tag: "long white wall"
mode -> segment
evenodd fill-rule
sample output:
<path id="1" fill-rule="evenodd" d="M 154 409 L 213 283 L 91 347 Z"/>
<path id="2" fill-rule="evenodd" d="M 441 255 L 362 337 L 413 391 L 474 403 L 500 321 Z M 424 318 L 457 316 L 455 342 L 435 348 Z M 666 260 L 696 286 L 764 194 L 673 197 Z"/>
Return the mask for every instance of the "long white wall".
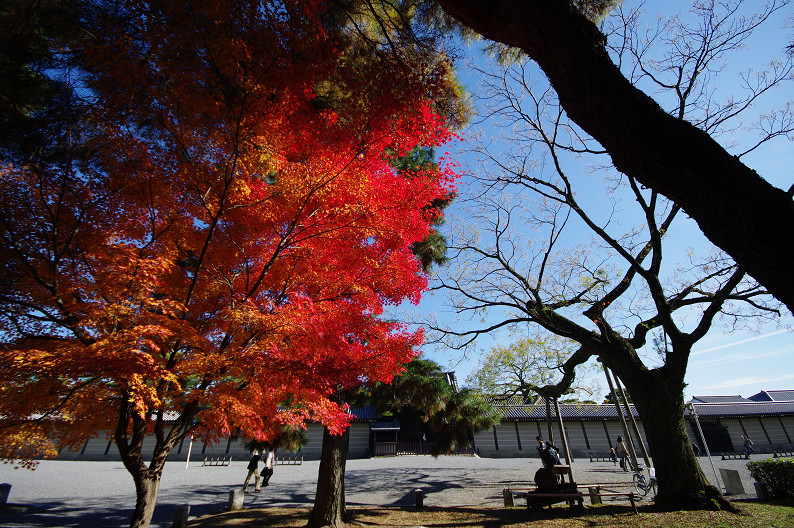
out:
<path id="1" fill-rule="evenodd" d="M 474 437 L 475 447 L 480 456 L 495 457 L 531 457 L 538 456 L 535 447 L 537 445 L 536 438 L 540 433 L 544 440 L 548 439 L 548 428 L 546 422 L 511 422 L 505 421 L 494 428 L 476 433 Z M 565 423 L 566 437 L 573 457 L 603 456 L 607 456 L 610 448 L 614 446 L 617 436 L 625 436 L 619 422 L 601 421 L 569 421 Z M 557 447 L 562 447 L 559 437 L 559 427 L 553 423 L 554 440 Z M 646 444 L 645 433 L 639 422 L 638 426 Z"/>
<path id="2" fill-rule="evenodd" d="M 546 421 L 505 421 L 494 428 L 476 433 L 474 437 L 475 448 L 481 457 L 537 457 L 535 437 L 539 434 L 547 440 L 548 432 Z M 790 450 L 794 439 L 794 416 L 768 417 L 725 418 L 716 420 L 730 438 L 733 450 L 742 451 L 741 435 L 748 434 L 753 440 L 756 451 Z M 599 457 L 607 456 L 617 437 L 625 435 L 618 421 L 576 421 L 572 420 L 565 423 L 567 438 L 574 458 L 585 458 L 591 455 Z M 191 451 L 191 460 L 201 461 L 205 458 L 231 457 L 235 460 L 248 458 L 251 454 L 245 449 L 243 439 L 222 439 L 212 445 L 194 441 Z M 103 435 L 92 439 L 80 449 L 62 451 L 58 457 L 63 459 L 104 460 L 119 460 L 120 456 L 113 442 Z M 351 425 L 349 451 L 349 458 L 365 458 L 370 456 L 370 423 L 356 423 Z M 323 428 L 318 424 L 309 424 L 306 432 L 307 442 L 298 454 L 279 453 L 279 456 L 302 456 L 307 460 L 317 460 L 321 457 Z M 168 460 L 187 460 L 189 441 L 185 440 L 172 451 Z M 687 420 L 687 433 L 694 443 L 698 443 L 699 435 Z M 143 451 L 145 456 L 154 449 L 154 437 L 146 438 Z M 555 442 L 560 448 L 559 431 L 556 422 L 553 426 Z M 638 427 L 647 445 L 641 420 Z"/>
<path id="3" fill-rule="evenodd" d="M 535 438 L 539 433 L 546 441 L 548 428 L 545 421 L 527 421 L 521 422 L 505 421 L 494 428 L 476 433 L 474 437 L 475 447 L 480 456 L 491 457 L 532 457 L 537 456 L 535 449 L 536 442 Z M 717 422 L 727 431 L 734 451 L 742 451 L 742 440 L 741 435 L 746 434 L 752 438 L 756 451 L 769 453 L 775 450 L 790 450 L 794 439 L 794 417 L 785 416 L 781 417 L 763 417 L 729 418 L 721 419 Z M 565 423 L 566 435 L 574 458 L 582 458 L 591 456 L 604 457 L 608 455 L 610 447 L 614 447 L 617 436 L 625 436 L 619 421 L 578 421 L 572 420 Z M 686 424 L 687 433 L 694 444 L 700 436 L 688 420 Z M 554 441 L 561 448 L 558 425 L 553 423 Z M 641 421 L 637 421 L 637 425 L 643 440 L 647 444 L 647 438 Z M 635 446 L 638 454 L 640 446 Z"/>
<path id="4" fill-rule="evenodd" d="M 188 439 L 177 445 L 168 457 L 169 461 L 186 461 L 190 450 L 190 461 L 202 461 L 208 459 L 230 457 L 234 460 L 249 459 L 251 454 L 245 447 L 245 440 L 224 438 L 212 444 L 205 444 L 199 440 L 194 440 L 189 450 L 190 440 Z M 74 450 L 63 450 L 58 454 L 58 459 L 79 460 L 120 460 L 120 455 L 113 440 L 104 435 L 100 435 L 91 439 L 81 448 Z M 323 430 L 321 424 L 309 424 L 306 431 L 307 442 L 299 453 L 276 452 L 279 457 L 302 456 L 307 460 L 315 460 L 321 458 Z M 352 423 L 350 433 L 350 442 L 348 456 L 352 458 L 370 457 L 369 446 L 370 429 L 368 423 Z M 154 436 L 145 438 L 142 451 L 145 457 L 153 452 L 155 441 Z"/>

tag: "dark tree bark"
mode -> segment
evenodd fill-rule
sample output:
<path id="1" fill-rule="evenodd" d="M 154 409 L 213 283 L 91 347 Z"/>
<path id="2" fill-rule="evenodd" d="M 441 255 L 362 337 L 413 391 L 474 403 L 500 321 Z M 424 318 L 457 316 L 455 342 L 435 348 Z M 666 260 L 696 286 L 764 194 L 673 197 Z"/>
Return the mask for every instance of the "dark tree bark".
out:
<path id="1" fill-rule="evenodd" d="M 346 463 L 349 439 L 349 427 L 342 435 L 331 435 L 326 427 L 323 434 L 323 441 L 321 458 L 318 475 L 317 488 L 314 505 L 306 528 L 337 527 L 343 527 L 346 522 L 350 523 L 351 519 L 346 510 L 344 484 Z"/>
<path id="2" fill-rule="evenodd" d="M 123 464 L 133 478 L 136 491 L 136 504 L 130 524 L 130 528 L 148 528 L 154 512 L 165 462 L 169 454 L 180 440 L 189 433 L 186 425 L 193 420 L 197 407 L 195 401 L 187 404 L 178 419 L 166 429 L 162 413 L 152 416 L 141 417 L 135 410 L 132 404 L 121 404 L 114 439 L 119 450 Z M 147 424 L 154 421 L 154 433 L 156 440 L 151 460 L 147 466 L 143 457 L 142 450 L 144 439 L 147 435 Z"/>
<path id="3" fill-rule="evenodd" d="M 162 471 L 161 467 L 159 471 L 154 471 L 143 468 L 143 469 L 132 474 L 136 490 L 136 503 L 134 512 L 130 524 L 130 528 L 147 528 L 150 524 L 156 503 Z"/>
<path id="4" fill-rule="evenodd" d="M 130 528 L 148 528 L 155 508 L 164 463 L 168 453 L 162 453 L 162 448 L 156 449 L 152 460 L 148 468 L 143 458 L 141 449 L 146 432 L 146 422 L 137 416 L 133 419 L 132 434 L 128 435 L 126 429 L 127 421 L 123 412 L 115 436 L 116 444 L 119 449 L 124 466 L 132 476 L 136 491 L 136 504 L 130 524 Z"/>
<path id="5" fill-rule="evenodd" d="M 701 130 L 666 113 L 658 104 L 628 81 L 610 59 L 605 46 L 605 36 L 567 0 L 438 0 L 446 11 L 463 24 L 489 39 L 519 48 L 539 64 L 558 94 L 560 102 L 571 119 L 600 143 L 609 153 L 615 166 L 644 185 L 660 192 L 681 206 L 712 242 L 724 250 L 752 276 L 794 312 L 794 274 L 790 273 L 794 255 L 794 205 L 791 194 L 772 186 Z"/>
<path id="6" fill-rule="evenodd" d="M 603 328 L 601 335 L 568 326 L 564 330 L 574 339 L 582 343 L 582 347 L 567 361 L 564 367 L 565 375 L 559 384 L 538 388 L 538 392 L 544 396 L 559 397 L 570 385 L 574 378 L 574 368 L 593 356 L 599 357 L 620 379 L 626 387 L 641 418 L 658 483 L 658 494 L 654 502 L 657 507 L 670 510 L 693 509 L 737 510 L 706 478 L 694 454 L 686 429 L 684 417 L 684 379 L 690 348 L 685 342 L 678 342 L 679 347 L 668 354 L 668 360 L 664 366 L 650 369 L 644 366 L 631 342 L 616 332 Z M 558 333 L 563 327 L 556 327 L 553 331 Z"/>
<path id="7" fill-rule="evenodd" d="M 684 414 L 683 375 L 666 368 L 656 369 L 650 371 L 627 366 L 625 362 L 607 353 L 601 356 L 605 363 L 616 372 L 625 384 L 642 419 L 642 423 L 648 443 L 648 448 L 654 463 L 659 491 L 654 503 L 660 508 L 674 510 L 709 508 L 735 511 L 735 507 L 723 497 L 719 490 L 708 482 L 694 454 L 685 426 Z"/>

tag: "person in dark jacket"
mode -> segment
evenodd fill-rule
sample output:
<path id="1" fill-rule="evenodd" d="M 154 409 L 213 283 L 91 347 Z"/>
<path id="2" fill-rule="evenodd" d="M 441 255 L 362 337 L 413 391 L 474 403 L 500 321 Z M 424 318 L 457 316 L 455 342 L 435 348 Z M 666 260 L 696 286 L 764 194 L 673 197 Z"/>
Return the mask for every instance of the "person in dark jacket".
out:
<path id="1" fill-rule="evenodd" d="M 545 447 L 541 455 L 541 458 L 545 468 L 552 469 L 556 465 L 560 464 L 559 450 L 556 446 L 552 445 L 550 441 L 545 441 Z"/>
<path id="2" fill-rule="evenodd" d="M 247 467 L 248 471 L 247 477 L 244 482 L 243 489 L 244 493 L 249 493 L 247 489 L 252 476 L 256 477 L 255 478 L 255 492 L 261 492 L 260 481 L 260 476 L 258 470 L 258 464 L 261 459 L 260 454 L 258 450 L 254 450 L 251 458 Z"/>

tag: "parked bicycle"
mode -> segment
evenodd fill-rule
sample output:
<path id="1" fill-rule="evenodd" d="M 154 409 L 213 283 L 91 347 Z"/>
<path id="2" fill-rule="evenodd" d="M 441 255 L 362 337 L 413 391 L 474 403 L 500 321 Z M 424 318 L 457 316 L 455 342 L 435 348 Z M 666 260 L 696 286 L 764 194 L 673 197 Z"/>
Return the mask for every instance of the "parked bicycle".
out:
<path id="1" fill-rule="evenodd" d="M 647 478 L 644 472 L 644 467 L 639 464 L 633 475 L 633 483 L 636 490 L 642 496 L 646 496 L 651 489 L 653 493 L 652 497 L 655 497 L 657 492 L 657 482 L 655 476 L 655 468 L 649 468 L 649 474 Z"/>

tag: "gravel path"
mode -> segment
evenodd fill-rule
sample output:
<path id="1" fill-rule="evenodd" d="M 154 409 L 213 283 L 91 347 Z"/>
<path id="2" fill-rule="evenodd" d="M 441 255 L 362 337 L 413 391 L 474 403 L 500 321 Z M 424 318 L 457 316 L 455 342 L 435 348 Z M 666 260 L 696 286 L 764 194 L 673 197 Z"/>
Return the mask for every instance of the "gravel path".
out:
<path id="1" fill-rule="evenodd" d="M 414 505 L 414 490 L 422 489 L 426 506 L 501 506 L 503 487 L 527 487 L 540 463 L 536 458 L 500 458 L 401 456 L 347 461 L 346 495 L 348 506 L 365 505 L 393 506 Z M 35 471 L 15 470 L 9 465 L 0 466 L 0 482 L 12 484 L 8 507 L 0 516 L 0 527 L 122 527 L 128 524 L 135 498 L 132 479 L 120 462 L 43 461 Z M 200 463 L 192 462 L 186 470 L 185 462 L 167 462 L 152 526 L 165 528 L 171 526 L 176 506 L 191 506 L 191 517 L 217 512 L 226 506 L 230 490 L 242 485 L 248 461 L 240 460 L 223 467 L 202 467 Z M 311 506 L 314 497 L 319 461 L 308 461 L 300 465 L 278 465 L 269 487 L 260 492 L 245 495 L 245 507 L 288 506 Z M 577 459 L 574 463 L 574 476 L 579 485 L 599 483 L 610 488 L 628 491 L 632 475 L 608 462 L 592 462 Z M 755 492 L 744 460 L 721 460 L 714 458 L 715 467 L 739 470 L 747 494 L 736 498 L 754 498 Z M 707 458 L 701 457 L 701 464 L 707 477 L 714 483 L 714 474 Z M 766 455 L 754 455 L 753 459 L 761 459 Z"/>

